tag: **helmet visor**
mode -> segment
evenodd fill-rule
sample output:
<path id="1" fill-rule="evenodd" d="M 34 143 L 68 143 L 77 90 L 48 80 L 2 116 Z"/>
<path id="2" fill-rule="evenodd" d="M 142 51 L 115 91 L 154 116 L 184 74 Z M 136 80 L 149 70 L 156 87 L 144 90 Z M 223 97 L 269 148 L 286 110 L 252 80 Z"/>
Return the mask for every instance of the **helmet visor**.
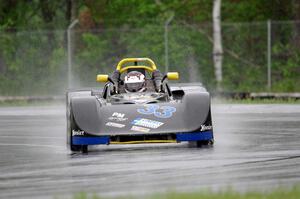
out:
<path id="1" fill-rule="evenodd" d="M 125 86 L 126 90 L 128 90 L 130 92 L 136 92 L 142 89 L 144 85 L 144 82 L 137 82 L 133 83 L 126 83 Z"/>

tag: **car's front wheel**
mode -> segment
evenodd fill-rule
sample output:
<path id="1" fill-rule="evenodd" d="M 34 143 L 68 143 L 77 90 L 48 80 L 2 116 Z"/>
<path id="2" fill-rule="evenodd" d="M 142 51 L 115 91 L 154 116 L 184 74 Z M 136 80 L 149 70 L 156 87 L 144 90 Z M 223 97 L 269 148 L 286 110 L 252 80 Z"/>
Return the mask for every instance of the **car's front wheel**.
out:
<path id="1" fill-rule="evenodd" d="M 212 138 L 211 140 L 207 140 L 195 141 L 189 141 L 189 146 L 191 147 L 195 147 L 199 148 L 203 147 L 212 146 L 214 144 L 214 140 Z"/>
<path id="2" fill-rule="evenodd" d="M 212 138 L 211 140 L 208 140 L 196 141 L 196 146 L 199 147 L 208 146 L 212 146 L 214 142 Z"/>

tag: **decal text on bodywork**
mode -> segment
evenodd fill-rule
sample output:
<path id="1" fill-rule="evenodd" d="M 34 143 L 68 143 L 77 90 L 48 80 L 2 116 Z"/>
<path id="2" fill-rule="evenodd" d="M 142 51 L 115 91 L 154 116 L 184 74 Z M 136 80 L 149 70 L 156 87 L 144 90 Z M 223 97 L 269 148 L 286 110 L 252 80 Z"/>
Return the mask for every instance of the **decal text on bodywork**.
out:
<path id="1" fill-rule="evenodd" d="M 123 124 L 116 123 L 112 122 L 108 122 L 107 121 L 106 126 L 114 127 L 121 128 L 125 127 L 125 125 Z"/>
<path id="2" fill-rule="evenodd" d="M 84 131 L 76 130 L 72 130 L 72 136 L 80 136 L 84 135 Z"/>
<path id="3" fill-rule="evenodd" d="M 142 114 L 149 115 L 153 115 L 159 118 L 168 118 L 172 117 L 173 113 L 177 112 L 176 111 L 176 108 L 171 106 L 160 106 L 155 104 L 151 104 L 149 105 L 145 105 L 145 107 L 143 108 L 137 109 L 137 112 Z"/>
<path id="4" fill-rule="evenodd" d="M 126 121 L 128 118 L 125 118 L 125 114 L 123 113 L 114 112 L 111 117 L 107 118 L 110 120 L 112 120 L 120 122 Z"/>
<path id="5" fill-rule="evenodd" d="M 201 127 L 200 131 L 205 131 L 213 129 L 212 128 L 212 126 L 201 125 Z"/>
<path id="6" fill-rule="evenodd" d="M 136 131 L 147 133 L 151 130 L 148 128 L 146 128 L 138 126 L 132 126 L 131 130 Z"/>
<path id="7" fill-rule="evenodd" d="M 155 128 L 155 129 L 159 127 L 164 124 L 164 123 L 157 121 L 147 119 L 143 118 L 137 118 L 131 122 L 133 123 L 131 124 L 141 126 L 149 128 Z"/>

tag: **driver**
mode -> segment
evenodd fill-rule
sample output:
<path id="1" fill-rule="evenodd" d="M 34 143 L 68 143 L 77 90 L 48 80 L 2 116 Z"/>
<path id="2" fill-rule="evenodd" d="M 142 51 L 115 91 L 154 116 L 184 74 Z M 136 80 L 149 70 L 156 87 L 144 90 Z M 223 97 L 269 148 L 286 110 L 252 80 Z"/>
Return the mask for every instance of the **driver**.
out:
<path id="1" fill-rule="evenodd" d="M 143 92 L 145 89 L 145 75 L 140 72 L 136 71 L 131 71 L 125 76 L 125 80 L 124 82 L 125 86 L 125 90 L 127 93 L 130 92 Z"/>

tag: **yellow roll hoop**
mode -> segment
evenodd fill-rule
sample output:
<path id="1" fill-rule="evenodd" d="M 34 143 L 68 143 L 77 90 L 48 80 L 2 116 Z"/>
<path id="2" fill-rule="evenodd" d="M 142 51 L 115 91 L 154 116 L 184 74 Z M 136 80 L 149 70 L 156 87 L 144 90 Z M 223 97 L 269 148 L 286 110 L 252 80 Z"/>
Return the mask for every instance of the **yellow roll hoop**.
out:
<path id="1" fill-rule="evenodd" d="M 152 72 L 157 69 L 156 65 L 155 64 L 151 59 L 147 58 L 124 58 L 126 59 L 122 59 L 118 64 L 116 70 L 120 71 L 120 73 L 124 73 L 123 72 L 133 68 L 134 69 L 138 68 L 142 68 L 148 70 L 150 72 Z M 128 63 L 132 63 L 133 62 L 145 62 L 149 64 L 150 66 L 139 65 L 135 66 L 123 66 Z"/>
<path id="2" fill-rule="evenodd" d="M 149 58 L 124 58 L 126 59 L 122 59 L 118 64 L 116 68 L 116 70 L 122 73 L 128 70 L 129 69 L 144 69 L 150 72 L 157 70 L 157 68 L 154 62 Z M 169 80 L 178 80 L 179 78 L 179 73 L 177 72 L 168 72 L 164 79 L 166 78 Z M 109 76 L 104 74 L 101 74 L 97 75 L 97 82 L 104 82 L 104 83 L 109 81 Z M 127 65 L 128 66 L 124 65 L 130 63 L 134 63 L 137 62 L 143 62 L 143 64 L 147 63 L 146 64 L 148 65 Z"/>

